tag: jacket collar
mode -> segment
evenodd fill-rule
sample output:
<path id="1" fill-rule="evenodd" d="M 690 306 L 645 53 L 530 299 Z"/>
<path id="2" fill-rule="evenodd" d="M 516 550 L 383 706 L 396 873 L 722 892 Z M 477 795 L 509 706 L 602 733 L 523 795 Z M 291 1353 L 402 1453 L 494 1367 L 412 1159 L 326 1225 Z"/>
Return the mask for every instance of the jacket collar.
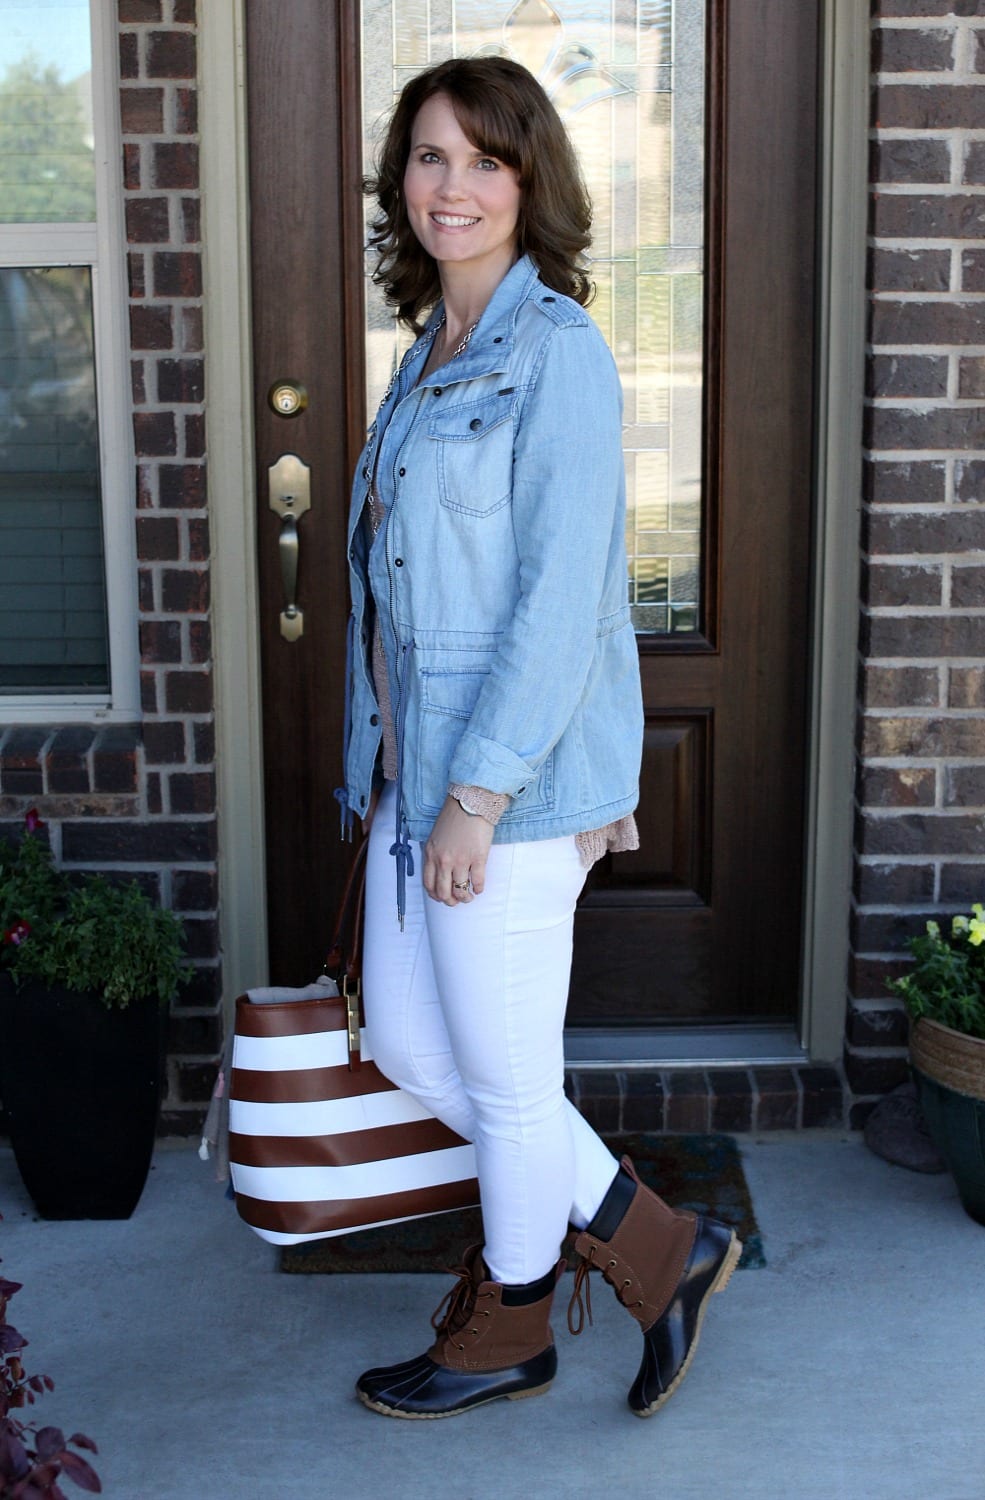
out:
<path id="1" fill-rule="evenodd" d="M 448 365 L 428 376 L 421 382 L 421 386 L 432 386 L 439 383 L 435 377 L 440 373 L 442 386 L 501 372 L 507 367 L 514 345 L 516 320 L 519 310 L 540 284 L 538 270 L 528 255 L 524 255 L 514 265 L 500 283 L 484 311 L 466 350 L 456 358 L 450 369 Z M 420 342 L 422 349 L 429 341 L 428 335 L 440 320 L 444 312 L 443 302 L 439 302 L 428 321 Z"/>

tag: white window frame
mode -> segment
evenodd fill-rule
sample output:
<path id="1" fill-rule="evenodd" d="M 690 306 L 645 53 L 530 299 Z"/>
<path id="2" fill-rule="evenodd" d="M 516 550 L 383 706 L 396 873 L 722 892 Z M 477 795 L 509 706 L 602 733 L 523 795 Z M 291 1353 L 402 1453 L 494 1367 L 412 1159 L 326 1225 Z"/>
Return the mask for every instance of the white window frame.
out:
<path id="1" fill-rule="evenodd" d="M 0 224 L 0 267 L 81 266 L 91 270 L 110 690 L 90 694 L 79 690 L 26 695 L 0 693 L 0 725 L 61 724 L 137 721 L 140 714 L 134 483 L 135 462 L 129 376 L 128 291 L 125 252 L 126 245 L 120 164 L 122 159 L 115 8 L 103 0 L 90 0 L 96 211 L 96 224 Z"/>

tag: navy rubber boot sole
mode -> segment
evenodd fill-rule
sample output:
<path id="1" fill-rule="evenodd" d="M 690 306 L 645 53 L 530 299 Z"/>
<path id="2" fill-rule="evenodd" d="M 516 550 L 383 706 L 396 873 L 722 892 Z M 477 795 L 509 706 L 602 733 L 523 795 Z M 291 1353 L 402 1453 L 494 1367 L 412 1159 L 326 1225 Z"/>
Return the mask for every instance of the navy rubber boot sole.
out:
<path id="1" fill-rule="evenodd" d="M 356 1383 L 356 1393 L 360 1401 L 373 1411 L 389 1417 L 427 1420 L 453 1416 L 498 1399 L 522 1399 L 542 1394 L 549 1389 L 557 1370 L 556 1348 L 552 1345 L 541 1353 L 518 1365 L 498 1371 L 461 1371 L 438 1364 L 425 1355 L 397 1365 L 366 1371 Z"/>
<path id="2" fill-rule="evenodd" d="M 685 1377 L 698 1345 L 702 1324 L 711 1294 L 724 1291 L 741 1256 L 742 1246 L 734 1231 L 719 1223 L 699 1216 L 695 1240 L 683 1274 L 668 1307 L 644 1334 L 644 1353 L 639 1371 L 628 1396 L 628 1405 L 640 1417 L 652 1416 L 672 1396 Z"/>

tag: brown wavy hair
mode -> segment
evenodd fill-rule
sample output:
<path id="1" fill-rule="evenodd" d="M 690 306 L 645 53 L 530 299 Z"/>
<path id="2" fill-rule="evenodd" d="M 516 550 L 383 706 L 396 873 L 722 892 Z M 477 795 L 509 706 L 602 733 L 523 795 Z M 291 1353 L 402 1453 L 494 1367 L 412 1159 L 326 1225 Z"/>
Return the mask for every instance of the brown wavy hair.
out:
<path id="1" fill-rule="evenodd" d="M 372 224 L 369 243 L 379 254 L 373 277 L 400 321 L 420 333 L 422 317 L 441 297 L 437 263 L 422 247 L 409 223 L 403 193 L 403 179 L 410 153 L 413 122 L 422 106 L 437 93 L 448 97 L 464 134 L 481 151 L 495 157 L 517 172 L 521 194 L 518 233 L 520 251 L 531 256 L 545 284 L 585 306 L 595 291 L 583 264 L 583 254 L 591 240 L 591 204 L 568 133 L 542 87 L 526 68 L 504 57 L 451 58 L 417 75 L 402 89 L 378 155 L 376 176 L 364 181 L 364 191 L 378 199 L 379 211 Z"/>

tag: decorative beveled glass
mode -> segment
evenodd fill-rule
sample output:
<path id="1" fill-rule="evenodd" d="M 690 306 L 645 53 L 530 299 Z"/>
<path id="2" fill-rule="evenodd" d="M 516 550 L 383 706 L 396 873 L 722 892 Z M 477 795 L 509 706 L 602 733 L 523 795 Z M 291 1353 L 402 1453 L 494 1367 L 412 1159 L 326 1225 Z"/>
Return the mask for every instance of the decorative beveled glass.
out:
<path id="1" fill-rule="evenodd" d="M 598 291 L 590 309 L 617 361 L 625 395 L 624 442 L 627 479 L 627 536 L 632 614 L 639 634 L 688 634 L 700 627 L 701 431 L 703 364 L 704 111 L 705 0 L 467 0 L 363 0 L 362 25 L 364 155 L 367 172 L 393 99 L 409 78 L 427 66 L 451 55 L 501 54 L 523 63 L 540 79 L 572 134 L 594 205 L 592 274 Z M 374 410 L 405 345 L 380 294 L 370 283 L 367 289 L 367 373 L 369 410 Z"/>

